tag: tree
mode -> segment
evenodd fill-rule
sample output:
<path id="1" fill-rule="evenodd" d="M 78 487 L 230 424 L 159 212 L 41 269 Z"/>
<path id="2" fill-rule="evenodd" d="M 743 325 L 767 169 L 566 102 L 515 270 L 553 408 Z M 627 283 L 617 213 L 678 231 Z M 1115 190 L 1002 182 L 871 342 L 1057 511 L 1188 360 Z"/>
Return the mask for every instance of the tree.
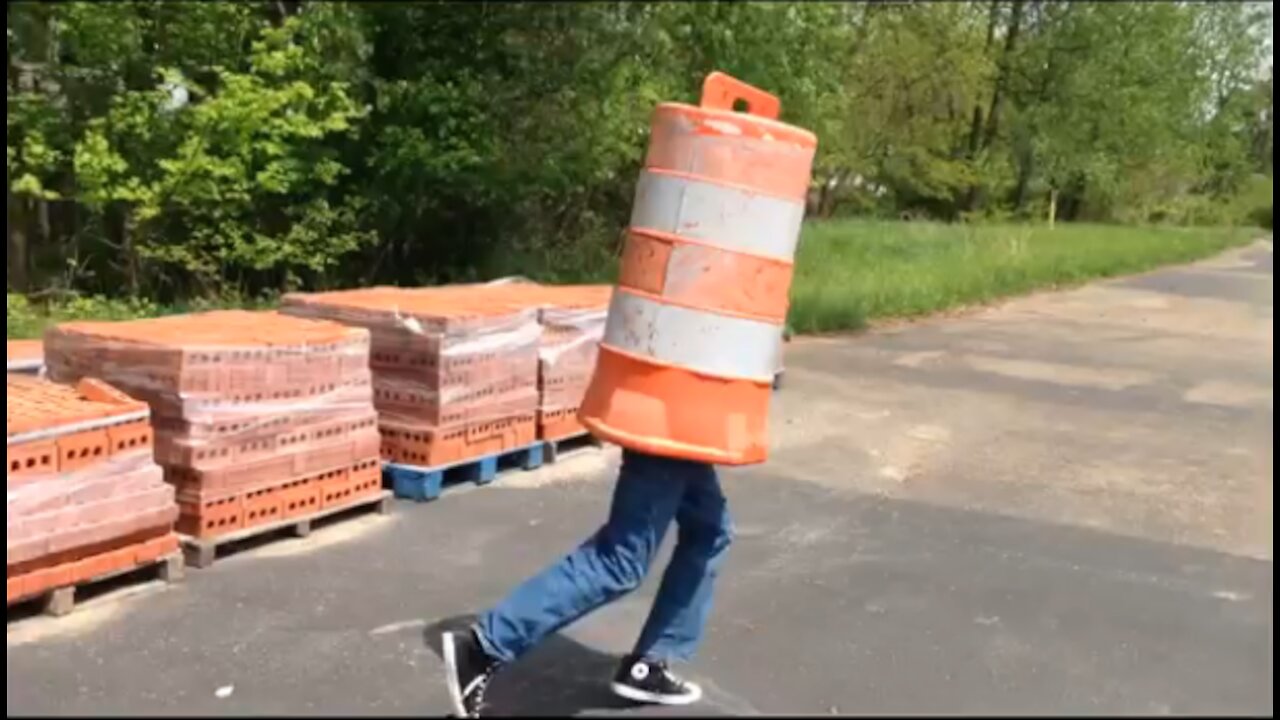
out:
<path id="1" fill-rule="evenodd" d="M 568 279 L 598 278 L 612 264 L 643 158 L 652 107 L 662 101 L 695 102 L 705 73 L 719 69 L 779 95 L 785 121 L 814 130 L 819 138 L 809 210 L 820 218 L 845 213 L 975 220 L 1012 216 L 1040 221 L 1056 203 L 1064 220 L 1224 222 L 1259 216 L 1272 165 L 1270 6 L 1253 3 L 1081 3 L 1062 0 L 975 0 L 957 3 L 590 3 L 330 2 L 174 3 L 134 0 L 116 3 L 11 3 L 8 8 L 9 287 L 23 291 L 100 292 L 172 299 L 373 283 L 430 283 L 513 273 Z"/>

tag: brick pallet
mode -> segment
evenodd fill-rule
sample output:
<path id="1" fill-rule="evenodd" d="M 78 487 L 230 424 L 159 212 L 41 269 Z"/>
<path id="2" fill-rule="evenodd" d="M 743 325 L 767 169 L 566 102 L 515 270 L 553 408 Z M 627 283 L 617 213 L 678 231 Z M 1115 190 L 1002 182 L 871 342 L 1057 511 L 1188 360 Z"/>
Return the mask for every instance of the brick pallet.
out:
<path id="1" fill-rule="evenodd" d="M 45 614 L 55 616 L 67 615 L 75 609 L 77 591 L 127 574 L 150 570 L 158 580 L 169 583 L 181 581 L 184 573 L 183 555 L 178 551 L 179 540 L 174 533 L 170 532 L 157 538 L 130 543 L 116 549 L 96 552 L 78 560 L 72 560 L 12 574 L 7 579 L 8 606 L 37 600 L 41 602 L 41 611 Z"/>
<path id="2" fill-rule="evenodd" d="M 477 290 L 496 301 L 500 299 L 515 306 L 537 307 L 542 330 L 539 342 L 538 382 L 539 396 L 537 428 L 538 437 L 545 440 L 559 441 L 585 434 L 587 429 L 577 421 L 577 411 L 594 369 L 599 344 L 603 336 L 612 287 L 607 285 L 584 285 L 562 286 L 517 282 L 476 286 Z"/>
<path id="3" fill-rule="evenodd" d="M 608 305 L 612 290 L 609 286 L 544 287 L 542 297 L 545 304 L 540 313 L 543 333 L 539 356 L 539 437 L 553 442 L 586 434 L 586 429 L 577 419 L 577 412 L 594 370 L 599 344 L 603 336 Z"/>
<path id="4" fill-rule="evenodd" d="M 76 586 L 165 561 L 178 543 L 172 528 L 177 515 L 173 489 L 167 485 L 151 454 L 152 434 L 147 407 L 99 380 L 83 379 L 75 387 L 59 385 L 38 377 L 7 375 L 7 604 L 45 597 L 48 611 L 58 615 L 71 609 Z M 180 569 L 164 571 L 167 578 L 180 574 Z"/>
<path id="5" fill-rule="evenodd" d="M 285 296 L 282 312 L 297 316 L 322 318 L 369 330 L 371 341 L 370 363 L 373 373 L 374 397 L 382 437 L 381 454 L 384 461 L 420 467 L 433 467 L 466 461 L 522 447 L 536 440 L 538 397 L 536 380 L 540 332 L 536 307 L 523 307 L 486 297 L 469 286 L 418 289 L 376 288 L 329 293 Z"/>
<path id="6" fill-rule="evenodd" d="M 222 538 L 268 532 L 284 521 L 296 523 L 332 511 L 335 505 L 377 500 L 381 493 L 377 463 L 379 442 L 368 364 L 368 332 L 336 324 L 267 313 L 229 311 L 120 323 L 64 323 L 48 333 L 45 344 L 50 377 L 70 380 L 89 375 L 104 377 L 150 406 L 155 430 L 155 456 L 175 492 L 180 513 L 177 524 L 187 548 L 202 548 Z"/>
<path id="7" fill-rule="evenodd" d="M 547 460 L 546 443 L 537 441 L 520 447 L 508 448 L 470 459 L 427 467 L 396 463 L 387 463 L 384 467 L 384 475 L 396 498 L 420 501 L 430 501 L 439 498 L 448 486 L 467 483 L 483 486 L 491 483 L 498 477 L 500 470 L 516 467 L 526 470 L 538 469 Z"/>
<path id="8" fill-rule="evenodd" d="M 372 509 L 381 515 L 390 514 L 392 492 L 381 489 L 382 483 L 380 474 L 375 472 L 358 487 L 349 487 L 317 494 L 316 504 L 309 507 L 306 512 L 288 512 L 284 501 L 276 501 L 275 506 L 279 509 L 269 514 L 263 514 L 267 519 L 260 524 L 209 538 L 183 536 L 183 547 L 187 564 L 196 568 L 206 568 L 214 563 L 220 550 L 248 539 L 283 531 L 294 537 L 302 538 L 310 535 L 314 522 L 355 509 Z"/>
<path id="9" fill-rule="evenodd" d="M 43 352 L 42 343 L 38 340 L 7 340 L 7 373 L 38 373 L 43 367 Z"/>
<path id="10" fill-rule="evenodd" d="M 462 484 L 487 485 L 496 480 L 504 470 L 512 469 L 533 470 L 558 461 L 563 453 L 573 452 L 576 448 L 599 447 L 599 442 L 590 435 L 581 434 L 555 441 L 536 440 L 519 446 L 509 446 L 470 459 L 427 466 L 390 462 L 384 464 L 383 472 L 386 483 L 393 490 L 395 498 L 419 501 L 430 501 L 439 498 L 449 487 Z"/>

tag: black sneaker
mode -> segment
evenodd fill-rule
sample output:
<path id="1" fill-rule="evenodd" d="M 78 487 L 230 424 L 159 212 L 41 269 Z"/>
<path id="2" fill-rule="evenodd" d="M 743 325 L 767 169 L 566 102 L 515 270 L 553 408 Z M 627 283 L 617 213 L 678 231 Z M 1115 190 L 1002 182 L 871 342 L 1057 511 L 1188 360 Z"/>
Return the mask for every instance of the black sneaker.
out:
<path id="1" fill-rule="evenodd" d="M 473 632 L 460 633 L 446 632 L 442 634 L 442 650 L 447 684 L 456 718 L 475 718 L 480 716 L 485 690 L 491 678 L 500 664 L 485 653 Z"/>
<path id="2" fill-rule="evenodd" d="M 665 663 L 634 656 L 625 659 L 615 676 L 611 686 L 613 692 L 619 696 L 632 701 L 642 703 L 668 705 L 687 705 L 697 702 L 702 696 L 701 688 L 696 684 L 683 680 L 669 670 Z"/>

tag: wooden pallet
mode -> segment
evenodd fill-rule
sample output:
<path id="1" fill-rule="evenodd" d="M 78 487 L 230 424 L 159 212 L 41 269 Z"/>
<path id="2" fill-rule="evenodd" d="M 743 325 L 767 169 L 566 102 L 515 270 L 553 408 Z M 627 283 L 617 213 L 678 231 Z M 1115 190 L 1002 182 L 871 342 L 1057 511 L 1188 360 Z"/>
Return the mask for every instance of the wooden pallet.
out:
<path id="1" fill-rule="evenodd" d="M 482 486 L 493 482 L 501 469 L 517 466 L 525 470 L 534 470 L 544 464 L 546 444 L 543 440 L 528 445 L 463 461 L 432 467 L 423 467 L 397 463 L 384 463 L 384 484 L 390 486 L 397 498 L 419 501 L 430 501 L 438 498 L 447 486 L 468 482 Z"/>
<path id="2" fill-rule="evenodd" d="M 589 449 L 597 449 L 603 446 L 602 441 L 588 432 L 583 432 L 559 438 L 545 440 L 546 446 L 544 452 L 546 463 L 551 464 L 564 458 Z"/>
<path id="3" fill-rule="evenodd" d="M 58 617 L 70 614 L 76 608 L 76 595 L 78 590 L 90 588 L 133 573 L 147 574 L 147 581 L 157 579 L 167 583 L 179 582 L 184 576 L 184 558 L 180 552 L 173 552 L 150 561 L 112 569 L 75 583 L 16 599 L 8 604 L 12 606 L 36 602 L 40 604 L 39 610 L 41 614 Z"/>
<path id="4" fill-rule="evenodd" d="M 198 569 L 210 567 L 218 556 L 218 551 L 232 544 L 282 531 L 291 537 L 302 538 L 310 535 L 313 523 L 321 519 L 358 508 L 374 507 L 377 513 L 383 515 L 391 513 L 392 493 L 383 490 L 373 494 L 355 498 L 348 502 L 324 508 L 304 517 L 289 518 L 247 528 L 212 538 L 198 538 L 187 535 L 179 535 L 187 565 Z"/>

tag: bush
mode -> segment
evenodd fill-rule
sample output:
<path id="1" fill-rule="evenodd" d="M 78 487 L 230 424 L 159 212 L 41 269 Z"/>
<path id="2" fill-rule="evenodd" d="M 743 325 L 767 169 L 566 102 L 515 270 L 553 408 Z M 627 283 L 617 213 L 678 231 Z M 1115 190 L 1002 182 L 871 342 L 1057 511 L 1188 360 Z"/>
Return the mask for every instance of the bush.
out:
<path id="1" fill-rule="evenodd" d="M 1265 207 L 1257 208 L 1251 215 L 1251 220 L 1259 226 L 1264 228 L 1269 231 L 1273 231 L 1273 206 L 1269 204 Z"/>
<path id="2" fill-rule="evenodd" d="M 24 296 L 16 294 L 7 294 L 7 338 L 25 338 L 34 337 L 40 334 L 42 326 L 41 319 Z"/>
<path id="3" fill-rule="evenodd" d="M 1272 177 L 1264 175 L 1254 175 L 1249 181 L 1239 195 L 1235 204 L 1242 223 L 1256 226 L 1271 230 L 1272 226 L 1273 193 L 1274 187 Z"/>
<path id="4" fill-rule="evenodd" d="M 46 328 L 57 323 L 79 320 L 97 320 L 116 321 L 161 315 L 161 310 L 155 303 L 140 299 L 113 299 L 100 296 L 74 297 L 37 304 L 19 294 L 7 294 L 7 338 L 37 338 L 42 336 Z"/>

